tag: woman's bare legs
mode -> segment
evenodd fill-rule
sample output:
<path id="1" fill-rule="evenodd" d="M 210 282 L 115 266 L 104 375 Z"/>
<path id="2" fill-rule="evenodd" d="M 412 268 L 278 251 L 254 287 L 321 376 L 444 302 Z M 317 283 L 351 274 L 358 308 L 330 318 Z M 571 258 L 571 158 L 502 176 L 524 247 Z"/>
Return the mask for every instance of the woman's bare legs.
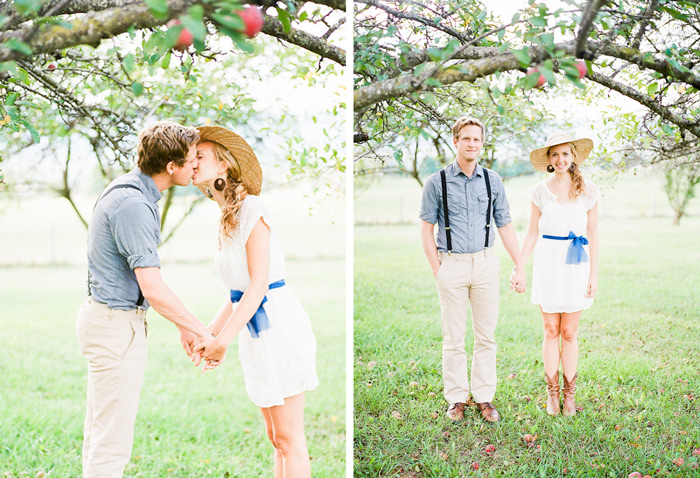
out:
<path id="1" fill-rule="evenodd" d="M 275 465 L 275 478 L 307 478 L 311 477 L 309 456 L 304 431 L 304 393 L 290 397 L 286 397 L 284 405 L 265 408 L 261 408 L 269 438 L 275 449 L 274 461 Z"/>

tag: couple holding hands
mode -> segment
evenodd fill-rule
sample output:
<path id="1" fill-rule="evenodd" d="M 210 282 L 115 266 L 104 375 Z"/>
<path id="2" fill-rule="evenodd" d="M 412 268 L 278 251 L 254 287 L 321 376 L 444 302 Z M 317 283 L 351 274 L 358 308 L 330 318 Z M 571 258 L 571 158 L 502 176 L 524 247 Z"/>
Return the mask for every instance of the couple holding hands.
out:
<path id="1" fill-rule="evenodd" d="M 495 224 L 505 248 L 515 264 L 510 280 L 512 290 L 521 293 L 526 291 L 525 265 L 534 249 L 534 259 L 531 300 L 540 307 L 544 329 L 543 347 L 548 415 L 576 415 L 575 397 L 578 355 L 577 330 L 582 311 L 590 307 L 597 292 L 598 254 L 597 212 L 598 188 L 581 174 L 579 166 L 590 154 L 594 143 L 589 138 L 573 139 L 565 132 L 557 132 L 547 138 L 545 146 L 531 152 L 530 157 L 534 169 L 554 175 L 535 185 L 530 191 L 531 208 L 528 231 L 519 250 L 502 181 L 498 174 L 479 165 L 477 161 L 485 140 L 484 126 L 478 119 L 463 116 L 453 125 L 453 140 L 456 150 L 456 161 L 429 177 L 424 187 L 420 214 L 422 246 L 436 280 L 440 304 L 443 339 L 442 366 L 445 399 L 449 404 L 446 417 L 456 421 L 461 420 L 466 406 L 474 403 L 484 420 L 494 423 L 502 418 L 493 403 L 497 383 L 495 330 L 498 316 L 500 262 L 493 250 Z M 474 341 L 470 379 L 465 348 L 466 316 L 471 305 Z M 559 379 L 559 362 L 562 366 L 563 388 Z M 559 400 L 563 390 L 563 409 Z M 439 227 L 435 240 L 435 224 Z"/>
<path id="2" fill-rule="evenodd" d="M 310 477 L 310 463 L 303 425 L 304 392 L 316 388 L 318 381 L 315 366 L 316 343 L 307 313 L 285 282 L 284 262 L 268 210 L 258 196 L 262 186 L 262 172 L 255 153 L 244 139 L 226 128 L 214 126 L 193 128 L 162 120 L 140 132 L 138 140 L 138 168 L 114 180 L 100 196 L 94 208 L 88 232 L 88 297 L 77 315 L 77 334 L 81 352 L 88 362 L 87 404 L 82 457 L 84 478 L 120 478 L 131 456 L 134 428 L 147 357 L 145 310 L 151 307 L 178 327 L 183 348 L 196 365 L 204 361 L 204 371 L 222 364 L 230 341 L 239 336 L 239 356 L 249 397 L 261 409 L 268 436 L 274 447 L 274 477 Z M 161 278 L 157 247 L 160 242 L 160 216 L 157 203 L 163 191 L 175 185 L 187 186 L 191 181 L 221 208 L 216 269 L 230 294 L 208 327 L 187 309 Z"/>

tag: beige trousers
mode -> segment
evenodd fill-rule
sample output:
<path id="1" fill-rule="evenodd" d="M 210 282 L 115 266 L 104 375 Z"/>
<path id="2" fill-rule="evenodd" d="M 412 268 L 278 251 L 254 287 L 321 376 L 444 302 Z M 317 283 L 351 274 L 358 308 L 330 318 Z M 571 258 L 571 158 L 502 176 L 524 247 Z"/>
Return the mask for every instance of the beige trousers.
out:
<path id="1" fill-rule="evenodd" d="M 474 341 L 472 356 L 471 393 L 477 403 L 492 401 L 495 394 L 497 382 L 496 369 L 496 351 L 495 332 L 498 316 L 500 263 L 492 247 L 473 254 L 439 253 L 441 265 L 436 276 L 441 310 L 441 320 L 443 336 L 443 351 L 442 356 L 444 391 L 445 398 L 449 403 L 466 402 L 470 391 L 465 338 L 468 308 L 471 304 Z"/>
<path id="2" fill-rule="evenodd" d="M 87 399 L 87 411 L 84 426 L 83 461 L 83 478 L 121 478 L 131 455 L 135 420 L 137 414 L 139 399 L 147 358 L 147 352 L 145 310 L 123 311 L 109 308 L 103 304 L 92 302 L 88 298 L 78 313 L 76 327 L 81 352 L 88 362 Z"/>

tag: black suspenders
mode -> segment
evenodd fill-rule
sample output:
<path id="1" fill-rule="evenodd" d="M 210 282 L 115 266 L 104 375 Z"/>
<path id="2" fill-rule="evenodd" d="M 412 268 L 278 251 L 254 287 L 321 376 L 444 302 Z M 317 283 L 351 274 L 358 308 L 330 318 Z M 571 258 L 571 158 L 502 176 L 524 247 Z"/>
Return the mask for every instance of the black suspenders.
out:
<path id="1" fill-rule="evenodd" d="M 451 233 L 451 229 L 449 225 L 449 216 L 447 198 L 447 191 L 445 170 L 443 168 L 440 172 L 442 187 L 442 197 L 445 225 L 447 248 L 449 254 L 452 250 Z M 488 170 L 482 167 L 484 174 L 484 176 L 487 193 L 486 229 L 485 234 L 485 243 L 484 248 L 488 248 L 491 217 L 491 207 L 492 195 Z"/>
<path id="2" fill-rule="evenodd" d="M 97 200 L 93 208 L 93 212 L 100 200 L 113 191 L 117 189 L 124 188 L 131 188 L 141 191 L 137 186 L 130 184 L 119 184 L 105 191 Z M 139 286 L 139 296 L 136 304 L 138 308 L 141 307 L 144 301 L 144 297 Z M 90 273 L 88 267 L 88 280 L 87 284 L 88 290 L 88 295 L 91 296 L 92 294 L 90 288 Z"/>

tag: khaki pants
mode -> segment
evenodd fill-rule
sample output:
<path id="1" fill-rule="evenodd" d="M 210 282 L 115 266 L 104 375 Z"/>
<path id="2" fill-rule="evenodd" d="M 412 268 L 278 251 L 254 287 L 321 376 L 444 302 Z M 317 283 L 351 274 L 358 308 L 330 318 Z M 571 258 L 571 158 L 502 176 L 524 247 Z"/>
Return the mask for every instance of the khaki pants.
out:
<path id="1" fill-rule="evenodd" d="M 474 341 L 472 357 L 471 390 L 474 400 L 478 403 L 492 401 L 495 394 L 497 382 L 496 369 L 496 353 L 495 332 L 498 316 L 500 263 L 492 248 L 472 254 L 440 253 L 441 265 L 436 276 L 441 310 L 441 319 L 443 335 L 443 370 L 444 396 L 449 403 L 466 402 L 470 391 L 465 338 L 468 309 L 471 303 Z"/>
<path id="2" fill-rule="evenodd" d="M 121 478 L 131 455 L 135 420 L 137 414 L 139 399 L 147 358 L 145 310 L 123 311 L 109 308 L 103 304 L 92 302 L 88 298 L 78 313 L 76 327 L 81 352 L 88 362 L 87 399 L 87 412 L 84 425 L 83 460 L 83 478 Z"/>

